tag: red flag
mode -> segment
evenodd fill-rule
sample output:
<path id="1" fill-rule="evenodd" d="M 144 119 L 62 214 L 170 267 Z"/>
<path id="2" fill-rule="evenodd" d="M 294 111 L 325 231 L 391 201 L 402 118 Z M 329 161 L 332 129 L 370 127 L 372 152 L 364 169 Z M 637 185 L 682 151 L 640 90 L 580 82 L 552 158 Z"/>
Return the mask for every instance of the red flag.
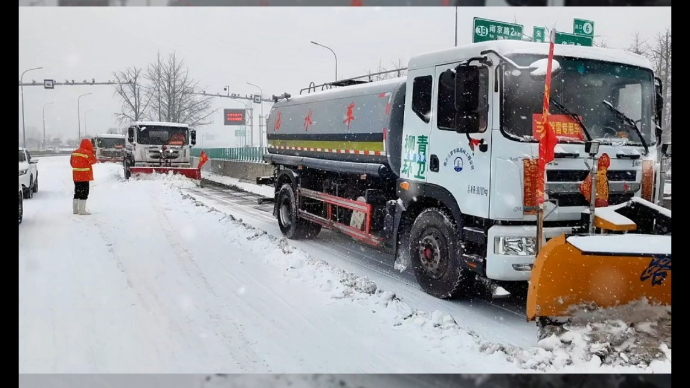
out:
<path id="1" fill-rule="evenodd" d="M 207 155 L 203 149 L 200 155 L 198 166 L 198 167 L 200 170 L 203 166 L 209 159 Z"/>
<path id="2" fill-rule="evenodd" d="M 552 69 L 554 48 L 555 30 L 551 29 L 550 44 L 548 59 L 544 93 L 542 121 L 543 126 L 543 130 L 540 134 L 539 139 L 539 151 L 537 189 L 537 204 L 544 204 L 544 193 L 546 165 L 554 160 L 554 151 L 558 140 L 555 133 L 548 120 L 550 100 L 550 92 Z"/>

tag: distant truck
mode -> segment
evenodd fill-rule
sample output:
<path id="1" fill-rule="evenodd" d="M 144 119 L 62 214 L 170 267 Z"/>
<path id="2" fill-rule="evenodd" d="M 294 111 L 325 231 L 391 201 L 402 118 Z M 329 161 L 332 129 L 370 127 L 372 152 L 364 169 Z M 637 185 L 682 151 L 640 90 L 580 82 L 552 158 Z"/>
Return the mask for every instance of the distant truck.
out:
<path id="1" fill-rule="evenodd" d="M 183 175 L 196 180 L 200 180 L 200 169 L 192 167 L 191 149 L 196 143 L 196 131 L 192 129 L 186 124 L 166 122 L 137 122 L 129 126 L 127 133 L 127 142 L 125 146 L 125 154 L 123 162 L 125 179 L 129 179 L 133 175 L 158 173 L 163 174 L 171 173 Z"/>
<path id="2" fill-rule="evenodd" d="M 117 162 L 122 163 L 124 156 L 125 143 L 126 139 L 124 135 L 114 134 L 100 134 L 92 138 L 92 142 L 97 158 L 99 162 Z"/>
<path id="3" fill-rule="evenodd" d="M 549 44 L 504 40 L 471 44 L 411 57 L 405 77 L 375 82 L 347 80 L 331 84 L 332 89 L 293 97 L 287 94 L 276 97 L 267 122 L 267 153 L 263 158 L 276 167 L 272 177 L 258 177 L 256 182 L 275 185 L 274 215 L 283 234 L 290 239 L 315 238 L 323 227 L 337 230 L 374 247 L 389 249 L 410 264 L 423 291 L 445 299 L 467 290 L 470 284 L 487 285 L 493 296 L 506 295 L 507 286 L 525 285 L 530 278 L 536 253 L 536 197 L 538 145 Z M 608 170 L 609 205 L 617 205 L 638 196 L 651 202 L 659 201 L 661 181 L 658 157 L 663 103 L 661 84 L 647 58 L 627 52 L 593 47 L 556 45 L 549 118 L 558 139 L 554 161 L 546 167 L 544 236 L 548 239 L 580 229 L 590 202 L 579 189 L 589 172 L 588 143 L 599 142 L 599 152 L 610 155 Z"/>

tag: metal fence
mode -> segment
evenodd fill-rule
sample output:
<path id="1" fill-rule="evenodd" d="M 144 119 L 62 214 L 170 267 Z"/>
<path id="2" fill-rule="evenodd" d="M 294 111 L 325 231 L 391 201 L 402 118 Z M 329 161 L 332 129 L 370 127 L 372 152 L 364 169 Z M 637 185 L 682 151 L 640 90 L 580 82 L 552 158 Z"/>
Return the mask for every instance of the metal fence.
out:
<path id="1" fill-rule="evenodd" d="M 234 148 L 192 148 L 192 156 L 199 157 L 202 149 L 210 159 L 228 160 L 259 163 L 265 163 L 263 156 L 266 151 L 266 147 L 238 147 Z"/>

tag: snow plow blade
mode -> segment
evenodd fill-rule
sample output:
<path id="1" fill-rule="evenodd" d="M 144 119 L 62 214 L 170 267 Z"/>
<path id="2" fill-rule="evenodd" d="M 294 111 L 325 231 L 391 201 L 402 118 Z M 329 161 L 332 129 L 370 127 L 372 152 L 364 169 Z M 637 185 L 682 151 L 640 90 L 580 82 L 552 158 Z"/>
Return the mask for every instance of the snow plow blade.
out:
<path id="1" fill-rule="evenodd" d="M 579 308 L 602 309 L 624 305 L 646 298 L 650 304 L 671 306 L 671 256 L 670 211 L 636 198 L 626 203 L 612 207 L 595 209 L 595 226 L 602 234 L 587 235 L 559 236 L 548 241 L 536 257 L 531 275 L 527 299 L 527 321 L 538 320 L 542 325 L 567 321 Z"/>
<path id="2" fill-rule="evenodd" d="M 130 173 L 134 176 L 139 175 L 144 175 L 156 173 L 161 174 L 167 174 L 171 172 L 176 175 L 182 175 L 188 178 L 195 180 L 201 180 L 201 170 L 197 168 L 186 168 L 164 167 L 130 167 L 129 169 Z"/>

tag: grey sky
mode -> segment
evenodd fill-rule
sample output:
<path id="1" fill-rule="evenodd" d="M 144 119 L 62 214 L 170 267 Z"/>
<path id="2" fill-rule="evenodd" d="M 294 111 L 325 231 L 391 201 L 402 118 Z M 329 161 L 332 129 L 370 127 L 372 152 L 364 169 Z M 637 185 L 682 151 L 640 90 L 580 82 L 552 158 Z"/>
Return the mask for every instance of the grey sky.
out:
<path id="1" fill-rule="evenodd" d="M 330 47 L 337 53 L 339 77 L 350 77 L 365 74 L 367 70 L 376 68 L 380 59 L 385 67 L 400 58 L 406 62 L 412 55 L 454 46 L 454 7 L 345 7 L 341 8 L 297 7 L 221 7 L 115 7 L 91 8 L 69 7 L 19 7 L 19 66 L 21 70 L 40 66 L 44 69 L 26 73 L 24 81 L 51 79 L 80 81 L 93 78 L 99 81 L 113 79 L 112 72 L 136 65 L 142 67 L 155 60 L 158 49 L 164 55 L 173 51 L 185 60 L 191 74 L 209 92 L 223 92 L 223 87 L 229 84 L 231 92 L 241 94 L 258 93 L 257 89 L 247 85 L 247 81 L 262 86 L 266 98 L 286 91 L 295 95 L 312 81 L 320 84 L 334 79 L 334 57 L 328 50 L 310 44 L 311 39 Z M 574 17 L 595 21 L 595 32 L 615 48 L 626 48 L 634 31 L 649 39 L 671 26 L 671 8 L 631 7 L 608 8 L 526 7 L 467 7 L 458 9 L 458 44 L 470 43 L 473 16 L 523 24 L 529 35 L 534 25 L 555 26 L 558 31 L 571 32 Z M 77 136 L 77 98 L 80 94 L 93 92 L 81 100 L 82 128 L 93 134 L 117 126 L 113 114 L 121 106 L 112 86 L 57 86 L 54 91 L 32 86 L 24 88 L 26 125 L 41 129 L 43 104 L 54 102 L 46 107 L 47 136 L 60 132 L 63 138 Z M 218 139 L 232 132 L 222 124 L 222 110 L 214 114 L 214 123 L 201 130 L 215 135 L 217 142 L 208 142 L 207 146 L 220 146 Z M 213 108 L 241 108 L 243 103 L 217 98 Z M 224 146 L 232 146 L 232 136 L 223 140 Z"/>

